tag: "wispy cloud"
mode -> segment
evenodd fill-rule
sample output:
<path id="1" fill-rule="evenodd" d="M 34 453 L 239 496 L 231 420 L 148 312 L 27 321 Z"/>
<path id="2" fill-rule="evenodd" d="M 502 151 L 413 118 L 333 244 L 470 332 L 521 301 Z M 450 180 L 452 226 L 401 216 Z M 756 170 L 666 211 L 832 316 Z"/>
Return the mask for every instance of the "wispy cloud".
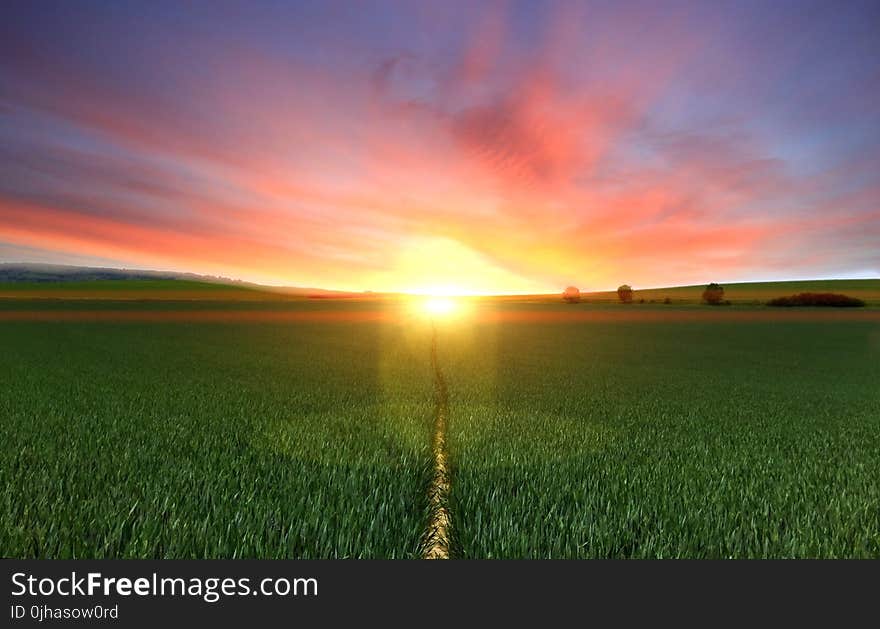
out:
<path id="1" fill-rule="evenodd" d="M 593 287 L 700 282 L 712 278 L 735 279 L 880 272 L 878 109 L 851 104 L 877 98 L 880 53 L 855 8 L 828 16 L 797 16 L 800 27 L 835 44 L 822 54 L 810 39 L 787 46 L 781 26 L 774 44 L 751 45 L 750 25 L 763 8 L 667 10 L 635 5 L 599 8 L 510 3 L 450 9 L 439 5 L 378 7 L 375 15 L 335 21 L 320 13 L 248 14 L 235 24 L 215 12 L 163 7 L 135 22 L 125 11 L 87 15 L 85 6 L 64 23 L 35 8 L 21 7 L 3 29 L 0 50 L 0 240 L 11 244 L 0 255 L 10 259 L 20 248 L 237 276 L 256 280 L 360 289 L 405 289 L 420 281 L 453 284 L 465 276 L 470 290 L 550 290 L 571 282 Z M 790 73 L 835 88 L 832 94 L 791 90 Z"/>

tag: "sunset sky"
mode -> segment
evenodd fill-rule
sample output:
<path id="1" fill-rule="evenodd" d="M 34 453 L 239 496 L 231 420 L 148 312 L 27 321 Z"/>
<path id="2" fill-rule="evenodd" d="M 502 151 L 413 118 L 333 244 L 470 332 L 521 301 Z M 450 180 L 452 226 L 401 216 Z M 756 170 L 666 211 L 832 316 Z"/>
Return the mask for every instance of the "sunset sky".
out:
<path id="1" fill-rule="evenodd" d="M 376 291 L 442 289 L 466 292 L 550 292 L 572 283 L 584 289 L 796 278 L 880 277 L 880 2 L 396 2 L 394 3 L 353 2 L 4 2 L 0 22 L 0 261 L 32 261 L 193 271 L 277 284 Z"/>

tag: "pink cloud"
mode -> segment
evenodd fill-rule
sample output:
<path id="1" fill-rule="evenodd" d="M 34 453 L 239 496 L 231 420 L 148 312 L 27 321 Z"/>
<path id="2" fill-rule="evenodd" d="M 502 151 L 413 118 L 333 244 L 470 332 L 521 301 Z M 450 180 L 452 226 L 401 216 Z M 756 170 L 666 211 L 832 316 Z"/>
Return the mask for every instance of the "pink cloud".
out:
<path id="1" fill-rule="evenodd" d="M 876 231 L 877 190 L 862 190 L 827 201 L 815 180 L 797 173 L 741 120 L 714 128 L 670 128 L 651 117 L 710 37 L 692 32 L 672 17 L 658 23 L 621 12 L 612 26 L 585 40 L 577 26 L 591 16 L 564 10 L 544 28 L 535 51 L 512 53 L 509 7 L 500 3 L 485 9 L 454 63 L 441 64 L 409 51 L 380 56 L 331 72 L 245 48 L 194 48 L 206 74 L 170 74 L 168 91 L 133 93 L 20 42 L 17 106 L 58 120 L 99 147 L 75 150 L 60 137 L 40 147 L 39 159 L 55 158 L 55 165 L 34 162 L 48 179 L 74 179 L 73 184 L 0 199 L 0 239 L 26 245 L 252 278 L 345 288 L 404 289 L 408 287 L 364 285 L 371 273 L 393 270 L 395 247 L 418 236 L 451 239 L 528 283 L 542 283 L 549 291 L 570 281 L 600 289 L 625 281 L 642 285 L 701 281 L 704 276 L 740 278 L 760 267 L 796 268 L 802 263 L 796 252 L 781 262 L 777 252 L 836 238 L 857 242 Z M 175 63 L 175 53 L 157 50 L 156 68 Z M 863 255 L 852 264 L 877 264 L 877 258 Z"/>

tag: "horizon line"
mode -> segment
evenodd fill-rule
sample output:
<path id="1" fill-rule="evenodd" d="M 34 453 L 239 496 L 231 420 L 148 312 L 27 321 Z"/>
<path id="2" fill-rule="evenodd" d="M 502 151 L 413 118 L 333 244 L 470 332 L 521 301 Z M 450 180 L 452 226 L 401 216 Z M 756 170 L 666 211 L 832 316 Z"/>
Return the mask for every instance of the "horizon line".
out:
<path id="1" fill-rule="evenodd" d="M 221 275 L 174 269 L 157 269 L 153 268 L 74 265 L 31 261 L 0 261 L 0 266 L 12 265 L 29 266 L 27 265 L 101 271 L 140 272 L 145 273 L 189 275 L 206 278 L 213 278 L 224 281 L 218 283 L 237 283 L 272 289 L 291 289 L 363 294 L 422 296 L 438 294 L 429 290 L 388 289 L 390 290 L 334 288 L 304 285 L 267 283 Z M 777 279 L 733 280 L 711 280 L 705 284 L 712 282 L 723 284 L 745 284 L 826 281 L 880 280 L 880 273 L 872 276 L 865 275 L 854 277 L 808 277 Z M 558 290 L 550 290 L 546 292 L 496 292 L 490 293 L 466 292 L 456 293 L 453 289 L 440 291 L 450 297 L 510 297 L 540 295 L 552 295 L 563 292 L 565 286 Z M 687 284 L 669 284 L 657 286 L 632 287 L 632 291 L 696 287 L 704 283 L 689 283 Z M 579 289 L 582 294 L 615 292 L 618 288 L 592 289 Z"/>

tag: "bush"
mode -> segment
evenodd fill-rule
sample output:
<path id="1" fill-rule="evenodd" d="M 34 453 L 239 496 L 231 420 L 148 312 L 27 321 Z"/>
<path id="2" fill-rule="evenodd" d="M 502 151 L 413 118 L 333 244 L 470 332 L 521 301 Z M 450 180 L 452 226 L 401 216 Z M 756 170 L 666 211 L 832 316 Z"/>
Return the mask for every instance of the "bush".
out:
<path id="1" fill-rule="evenodd" d="M 617 289 L 617 293 L 619 300 L 623 303 L 631 303 L 633 299 L 633 289 L 628 285 L 622 285 Z"/>
<path id="2" fill-rule="evenodd" d="M 715 282 L 708 284 L 702 295 L 702 300 L 706 303 L 712 305 L 721 305 L 724 301 L 724 288 Z"/>
<path id="3" fill-rule="evenodd" d="M 669 297 L 665 297 L 667 298 L 664 298 L 663 303 L 669 305 L 667 304 L 671 304 L 671 300 Z"/>
<path id="4" fill-rule="evenodd" d="M 865 306 L 865 302 L 860 299 L 841 294 L 829 293 L 801 293 L 792 296 L 775 298 L 766 303 L 770 306 L 783 307 L 814 306 L 827 307 L 860 307 Z"/>

